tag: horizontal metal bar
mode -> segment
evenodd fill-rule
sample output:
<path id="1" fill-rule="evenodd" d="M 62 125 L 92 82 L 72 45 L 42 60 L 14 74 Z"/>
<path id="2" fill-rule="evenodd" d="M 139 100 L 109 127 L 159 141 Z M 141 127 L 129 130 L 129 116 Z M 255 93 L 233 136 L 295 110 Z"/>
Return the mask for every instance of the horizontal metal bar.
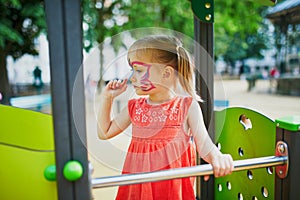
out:
<path id="1" fill-rule="evenodd" d="M 148 182 L 152 182 L 166 180 L 179 178 L 183 178 L 195 176 L 213 175 L 213 170 L 212 165 L 208 164 L 203 165 L 199 165 L 191 167 L 179 168 L 174 169 L 143 173 L 129 174 L 115 176 L 96 178 L 92 179 L 92 188 L 101 188 L 108 187 L 125 185 L 143 183 Z M 282 165 L 286 163 L 289 157 L 283 157 L 269 156 L 267 157 L 254 158 L 252 159 L 238 160 L 234 161 L 234 171 L 239 171 L 260 168 L 275 166 Z"/>

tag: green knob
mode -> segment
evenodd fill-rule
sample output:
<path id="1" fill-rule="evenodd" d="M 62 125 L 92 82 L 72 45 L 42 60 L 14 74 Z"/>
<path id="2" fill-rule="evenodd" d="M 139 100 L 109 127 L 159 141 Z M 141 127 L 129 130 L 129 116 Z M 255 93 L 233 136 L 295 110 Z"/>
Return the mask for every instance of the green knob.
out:
<path id="1" fill-rule="evenodd" d="M 71 161 L 67 162 L 63 169 L 63 174 L 66 179 L 70 181 L 75 181 L 82 177 L 83 173 L 83 168 L 81 164 L 77 161 Z"/>
<path id="2" fill-rule="evenodd" d="M 53 165 L 49 165 L 49 166 L 45 168 L 44 173 L 44 177 L 49 181 L 55 181 L 56 179 L 56 166 L 54 163 Z"/>

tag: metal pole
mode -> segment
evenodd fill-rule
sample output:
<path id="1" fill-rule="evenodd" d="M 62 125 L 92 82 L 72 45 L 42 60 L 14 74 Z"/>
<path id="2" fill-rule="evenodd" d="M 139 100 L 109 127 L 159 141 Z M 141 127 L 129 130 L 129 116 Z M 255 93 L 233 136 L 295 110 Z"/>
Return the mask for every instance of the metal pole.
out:
<path id="1" fill-rule="evenodd" d="M 55 152 L 58 199 L 63 200 L 87 200 L 92 199 L 89 184 L 90 182 L 88 172 L 88 158 L 86 146 L 85 112 L 83 74 L 81 67 L 82 61 L 82 27 L 81 0 L 46 0 L 45 5 L 50 53 L 51 75 L 53 116 L 55 144 Z M 63 170 L 66 163 L 71 160 L 75 160 L 81 163 L 84 170 L 84 174 L 79 180 L 71 182 L 66 179 L 63 174 Z M 76 128 L 72 108 L 72 104 L 76 109 L 76 113 L 83 113 L 77 121 Z M 79 74 L 76 90 L 73 90 L 77 73 Z M 72 99 L 72 95 L 77 97 Z"/>
<path id="2" fill-rule="evenodd" d="M 213 61 L 214 55 L 213 42 L 213 23 L 207 23 L 200 20 L 195 15 L 194 20 L 194 36 L 195 40 L 201 45 L 201 49 L 196 48 L 195 62 L 197 63 L 196 68 L 196 88 L 201 97 L 206 102 L 200 104 L 203 113 L 203 117 L 206 127 L 211 138 L 214 142 L 215 137 L 214 136 L 215 130 L 214 123 L 215 125 L 214 116 L 214 82 L 213 78 L 214 70 L 214 65 Z M 212 178 L 208 181 L 201 180 L 197 178 L 197 198 L 205 200 L 206 199 L 214 199 L 214 189 L 213 191 L 214 180 Z M 205 163 L 202 159 L 201 163 Z M 205 1 L 199 1 L 199 2 L 207 2 Z M 210 2 L 213 3 L 213 0 Z M 200 187 L 202 188 L 200 191 Z M 198 6 L 201 7 L 201 5 Z"/>
<path id="3" fill-rule="evenodd" d="M 166 180 L 179 178 L 183 178 L 195 176 L 213 175 L 213 170 L 212 165 L 208 164 L 200 165 L 192 167 L 180 168 L 168 170 L 163 170 L 154 172 L 142 173 L 130 174 L 92 179 L 92 188 L 101 188 L 108 187 L 117 186 L 150 182 Z M 265 157 L 249 159 L 241 160 L 234 161 L 234 171 L 239 171 L 260 168 L 275 166 L 281 165 L 285 164 L 288 160 L 288 156 L 279 157 L 281 156 L 268 156 L 270 157 Z"/>

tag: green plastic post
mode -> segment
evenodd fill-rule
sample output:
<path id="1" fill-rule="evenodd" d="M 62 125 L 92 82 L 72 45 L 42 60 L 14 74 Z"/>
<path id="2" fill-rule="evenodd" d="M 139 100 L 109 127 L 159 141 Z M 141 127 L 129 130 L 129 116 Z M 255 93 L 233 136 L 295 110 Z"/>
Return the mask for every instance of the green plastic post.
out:
<path id="1" fill-rule="evenodd" d="M 300 131 L 300 116 L 286 116 L 288 117 L 283 117 L 275 120 L 276 124 L 277 127 L 280 128 L 291 131 Z"/>
<path id="2" fill-rule="evenodd" d="M 75 181 L 81 178 L 83 174 L 83 168 L 81 164 L 77 161 L 69 161 L 69 163 L 68 161 L 64 167 L 63 172 L 64 177 L 68 180 L 71 181 Z"/>

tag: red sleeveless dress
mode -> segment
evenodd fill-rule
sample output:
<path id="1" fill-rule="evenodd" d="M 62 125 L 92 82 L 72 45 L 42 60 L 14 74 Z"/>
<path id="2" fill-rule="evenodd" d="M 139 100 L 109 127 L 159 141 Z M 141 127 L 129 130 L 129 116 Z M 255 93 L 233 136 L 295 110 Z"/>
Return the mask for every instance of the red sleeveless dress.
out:
<path id="1" fill-rule="evenodd" d="M 183 125 L 186 119 L 189 108 L 192 101 L 192 97 L 176 97 L 165 103 L 158 105 L 152 105 L 148 104 L 146 98 L 133 99 L 129 101 L 128 105 L 129 113 L 132 123 L 132 138 L 125 161 L 122 174 L 146 172 L 175 168 L 194 166 L 196 162 L 195 147 L 190 134 L 185 132 Z M 132 185 L 124 186 L 120 186 L 116 198 L 118 200 L 165 200 L 169 199 L 176 200 L 195 200 L 194 189 L 194 185 L 195 177 L 170 180 Z"/>

